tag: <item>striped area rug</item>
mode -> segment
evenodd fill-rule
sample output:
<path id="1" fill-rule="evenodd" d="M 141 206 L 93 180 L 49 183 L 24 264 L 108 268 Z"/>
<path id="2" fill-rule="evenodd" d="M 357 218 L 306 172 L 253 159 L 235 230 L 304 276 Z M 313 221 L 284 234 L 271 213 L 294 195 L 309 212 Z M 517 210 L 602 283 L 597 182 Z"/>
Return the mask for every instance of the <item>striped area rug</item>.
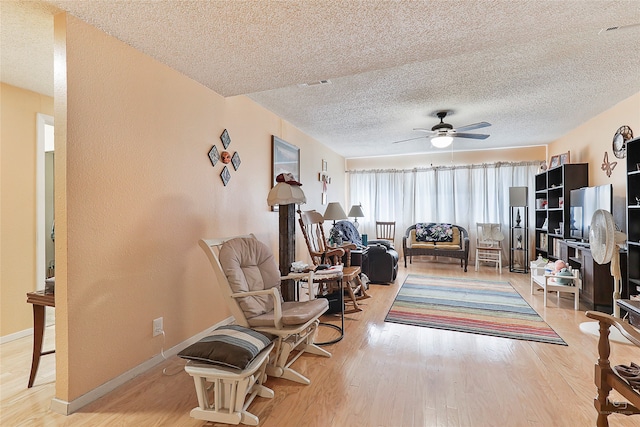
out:
<path id="1" fill-rule="evenodd" d="M 543 320 L 508 282 L 492 281 L 464 278 L 427 276 L 411 274 L 407 277 L 385 319 L 389 322 L 486 335 L 563 345 L 567 345 L 561 337 Z"/>

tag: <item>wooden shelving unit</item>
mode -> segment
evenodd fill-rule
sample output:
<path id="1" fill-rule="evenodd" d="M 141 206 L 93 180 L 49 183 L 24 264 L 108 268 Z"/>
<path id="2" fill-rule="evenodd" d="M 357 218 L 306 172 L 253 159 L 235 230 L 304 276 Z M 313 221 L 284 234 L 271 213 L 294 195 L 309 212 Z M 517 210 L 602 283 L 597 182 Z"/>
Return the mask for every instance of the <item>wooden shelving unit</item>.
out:
<path id="1" fill-rule="evenodd" d="M 637 137 L 627 142 L 627 234 L 628 256 L 627 281 L 627 289 L 622 288 L 622 298 L 627 299 L 640 296 L 640 137 Z"/>
<path id="2" fill-rule="evenodd" d="M 588 163 L 565 164 L 536 175 L 535 180 L 535 258 L 540 255 L 551 260 L 559 259 L 560 241 L 569 236 L 569 227 L 570 191 L 576 189 L 588 186 Z"/>

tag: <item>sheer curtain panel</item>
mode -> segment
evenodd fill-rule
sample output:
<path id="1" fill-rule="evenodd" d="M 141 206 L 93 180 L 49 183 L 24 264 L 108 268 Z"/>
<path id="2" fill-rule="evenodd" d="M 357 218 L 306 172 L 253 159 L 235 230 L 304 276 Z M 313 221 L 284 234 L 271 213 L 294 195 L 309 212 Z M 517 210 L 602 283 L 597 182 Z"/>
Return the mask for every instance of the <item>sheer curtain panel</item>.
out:
<path id="1" fill-rule="evenodd" d="M 526 186 L 534 189 L 534 181 L 540 162 L 502 163 L 441 167 L 418 168 L 406 170 L 362 170 L 346 171 L 349 175 L 349 205 L 362 203 L 365 216 L 361 222 L 361 233 L 374 234 L 375 221 L 396 221 L 397 238 L 399 242 L 407 227 L 418 222 L 445 222 L 459 225 L 469 230 L 471 243 L 476 241 L 476 222 L 500 223 L 503 229 L 508 229 L 509 215 L 509 186 Z M 529 223 L 533 224 L 534 209 L 529 209 Z M 529 206 L 532 206 L 534 191 L 529 193 Z M 475 251 L 475 243 L 473 243 L 470 251 Z"/>

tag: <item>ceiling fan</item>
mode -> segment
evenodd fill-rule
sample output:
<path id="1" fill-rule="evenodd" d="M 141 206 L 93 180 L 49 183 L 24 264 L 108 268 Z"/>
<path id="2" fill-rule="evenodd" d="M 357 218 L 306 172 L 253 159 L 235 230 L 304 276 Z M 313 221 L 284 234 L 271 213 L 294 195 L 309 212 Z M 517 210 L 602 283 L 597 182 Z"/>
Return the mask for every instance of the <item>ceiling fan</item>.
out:
<path id="1" fill-rule="evenodd" d="M 448 111 L 437 111 L 436 116 L 440 119 L 440 123 L 437 124 L 430 129 L 422 128 L 414 128 L 414 130 L 426 132 L 428 133 L 427 137 L 431 137 L 431 143 L 438 148 L 443 148 L 449 146 L 453 141 L 453 137 L 476 139 L 486 139 L 491 135 L 485 134 L 481 134 L 467 133 L 467 131 L 491 126 L 491 124 L 487 122 L 481 122 L 468 125 L 457 128 L 453 128 L 451 124 L 444 122 L 444 118 L 448 115 Z M 394 142 L 395 143 L 404 142 L 422 138 L 420 137 Z"/>

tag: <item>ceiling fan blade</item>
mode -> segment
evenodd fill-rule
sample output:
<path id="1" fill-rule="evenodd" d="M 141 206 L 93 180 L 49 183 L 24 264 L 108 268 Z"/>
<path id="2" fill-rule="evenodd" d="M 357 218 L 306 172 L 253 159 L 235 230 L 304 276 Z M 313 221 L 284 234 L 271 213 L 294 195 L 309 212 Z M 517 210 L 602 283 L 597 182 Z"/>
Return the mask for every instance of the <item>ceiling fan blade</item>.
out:
<path id="1" fill-rule="evenodd" d="M 483 140 L 489 137 L 491 135 L 485 134 L 461 133 L 455 132 L 454 132 L 455 133 L 451 133 L 451 136 L 460 138 L 464 138 L 477 139 Z"/>
<path id="2" fill-rule="evenodd" d="M 477 129 L 491 126 L 491 124 L 487 122 L 478 122 L 480 123 L 476 123 L 460 127 L 455 129 L 457 131 L 465 131 Z"/>
<path id="3" fill-rule="evenodd" d="M 415 128 L 412 130 L 416 131 L 420 131 L 432 134 L 434 135 L 437 134 L 437 131 L 433 131 L 432 129 L 422 128 Z"/>
<path id="4" fill-rule="evenodd" d="M 420 139 L 424 139 L 428 137 L 425 136 L 421 136 L 419 137 L 402 140 L 392 142 L 392 144 L 401 143 L 416 140 Z"/>

